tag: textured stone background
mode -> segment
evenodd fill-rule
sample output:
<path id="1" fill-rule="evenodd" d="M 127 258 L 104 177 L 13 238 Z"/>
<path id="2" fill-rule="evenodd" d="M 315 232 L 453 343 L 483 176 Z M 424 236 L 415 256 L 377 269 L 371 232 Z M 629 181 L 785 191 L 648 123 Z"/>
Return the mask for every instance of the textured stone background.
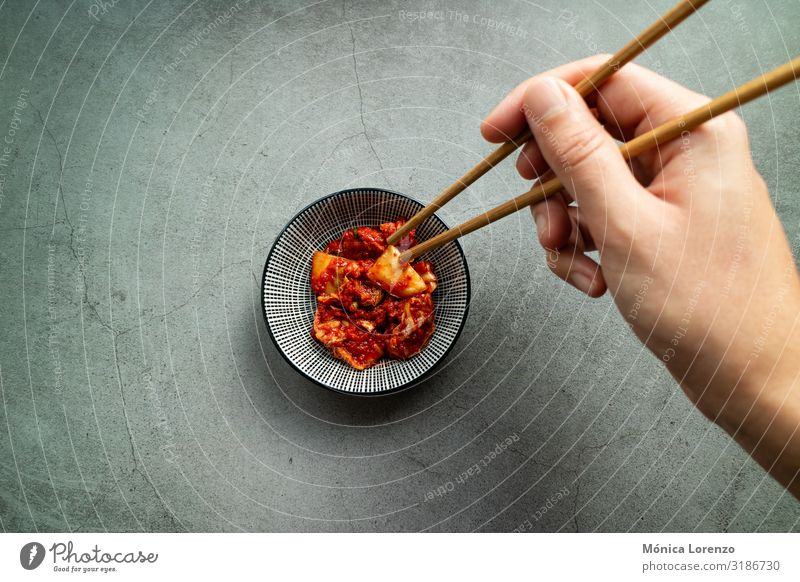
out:
<path id="1" fill-rule="evenodd" d="M 526 212 L 463 239 L 475 285 L 472 309 L 464 334 L 438 375 L 401 395 L 372 399 L 342 397 L 305 382 L 280 358 L 267 335 L 259 309 L 258 278 L 269 246 L 284 223 L 305 204 L 329 192 L 353 186 L 385 186 L 427 200 L 488 151 L 477 123 L 516 82 L 556 64 L 619 47 L 673 1 L 399 1 L 146 2 L 108 2 L 0 1 L 0 139 L 10 138 L 10 152 L 0 168 L 0 380 L 0 516 L 3 530 L 225 530 L 339 530 L 736 531 L 799 530 L 800 506 L 723 434 L 696 413 L 655 359 L 628 333 L 608 297 L 589 301 L 547 274 Z M 638 60 L 708 95 L 717 94 L 788 59 L 800 45 L 800 2 L 717 0 Z M 745 107 L 757 164 L 767 180 L 796 252 L 800 214 L 800 148 L 797 86 Z M 526 189 L 509 161 L 440 213 L 453 224 Z M 509 437 L 516 441 L 474 475 L 457 479 Z"/>

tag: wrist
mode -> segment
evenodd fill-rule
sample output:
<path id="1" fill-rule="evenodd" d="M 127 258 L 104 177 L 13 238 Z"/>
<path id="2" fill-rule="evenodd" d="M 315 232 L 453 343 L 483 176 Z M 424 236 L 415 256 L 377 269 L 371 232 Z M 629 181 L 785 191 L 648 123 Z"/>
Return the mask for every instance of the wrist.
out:
<path id="1" fill-rule="evenodd" d="M 793 317 L 775 324 L 767 334 L 752 336 L 745 334 L 741 342 L 729 343 L 719 357 L 713 359 L 713 372 L 709 374 L 688 374 L 689 385 L 685 387 L 700 410 L 720 424 L 737 425 L 742 422 L 748 410 L 758 407 L 774 407 L 783 402 L 786 395 L 797 391 L 800 356 L 800 328 Z M 699 358 L 695 363 L 708 371 L 710 362 L 701 362 Z M 700 383 L 691 382 L 691 379 L 704 380 Z"/>
<path id="2" fill-rule="evenodd" d="M 711 383 L 704 392 L 687 389 L 687 393 L 694 401 L 699 410 L 728 433 L 760 464 L 796 496 L 800 499 L 800 365 L 800 326 L 796 325 L 794 316 L 782 323 L 761 349 L 753 350 L 743 365 L 720 366 L 720 380 Z"/>

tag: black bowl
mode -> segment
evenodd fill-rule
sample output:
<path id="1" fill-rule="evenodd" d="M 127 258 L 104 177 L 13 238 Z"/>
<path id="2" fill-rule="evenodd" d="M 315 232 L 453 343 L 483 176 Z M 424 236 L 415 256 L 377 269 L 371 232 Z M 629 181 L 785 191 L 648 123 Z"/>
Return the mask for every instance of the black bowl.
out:
<path id="1" fill-rule="evenodd" d="M 269 333 L 278 350 L 295 369 L 317 384 L 341 392 L 362 395 L 377 395 L 399 390 L 409 386 L 430 372 L 446 355 L 454 345 L 464 326 L 470 302 L 470 279 L 466 259 L 459 243 L 454 241 L 426 255 L 425 259 L 432 262 L 439 281 L 434 296 L 436 329 L 427 346 L 418 354 L 405 361 L 384 358 L 376 365 L 366 370 L 357 370 L 332 356 L 328 350 L 312 338 L 311 331 L 317 302 L 310 286 L 310 270 L 312 254 L 340 235 L 344 230 L 358 226 L 372 225 L 414 215 L 424 205 L 404 195 L 382 189 L 370 188 L 346 190 L 329 195 L 309 205 L 292 218 L 273 243 L 265 264 L 262 282 L 262 304 Z M 425 240 L 447 230 L 447 225 L 434 214 L 417 228 L 417 241 Z"/>

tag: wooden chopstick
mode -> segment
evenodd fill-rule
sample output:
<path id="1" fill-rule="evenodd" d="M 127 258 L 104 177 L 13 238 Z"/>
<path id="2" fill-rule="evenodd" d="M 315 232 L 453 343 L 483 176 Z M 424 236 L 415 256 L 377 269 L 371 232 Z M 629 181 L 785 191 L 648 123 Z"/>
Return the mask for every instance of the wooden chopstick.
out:
<path id="1" fill-rule="evenodd" d="M 713 118 L 759 97 L 800 77 L 800 56 L 716 98 L 707 104 L 663 124 L 621 145 L 620 150 L 623 157 L 627 160 L 659 145 L 672 140 Z M 543 183 L 538 183 L 531 190 L 449 230 L 419 244 L 403 253 L 400 260 L 408 262 L 443 245 L 540 201 L 562 189 L 562 184 L 556 177 Z"/>
<path id="2" fill-rule="evenodd" d="M 590 76 L 582 78 L 574 87 L 580 95 L 585 97 L 623 66 L 632 60 L 706 3 L 709 0 L 682 0 L 663 15 L 616 53 Z M 486 173 L 532 137 L 530 130 L 526 129 L 512 140 L 505 142 L 443 191 L 431 202 L 410 219 L 386 240 L 390 244 L 395 244 L 417 226 Z"/>

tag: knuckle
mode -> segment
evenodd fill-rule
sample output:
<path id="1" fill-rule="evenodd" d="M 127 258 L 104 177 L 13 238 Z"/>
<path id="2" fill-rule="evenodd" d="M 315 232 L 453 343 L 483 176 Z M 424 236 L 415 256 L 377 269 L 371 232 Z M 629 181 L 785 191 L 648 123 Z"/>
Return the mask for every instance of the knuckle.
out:
<path id="1" fill-rule="evenodd" d="M 613 56 L 611 53 L 605 52 L 596 53 L 596 54 L 590 58 L 594 61 L 598 61 L 604 64 L 611 60 Z"/>
<path id="2" fill-rule="evenodd" d="M 608 237 L 616 241 L 624 241 L 625 244 L 629 244 L 636 236 L 637 227 L 633 216 L 624 216 L 620 212 L 618 216 L 614 216 L 612 220 L 609 221 L 609 230 Z"/>
<path id="3" fill-rule="evenodd" d="M 718 138 L 728 140 L 747 140 L 747 129 L 745 124 L 741 117 L 734 112 L 729 112 L 708 121 L 701 127 Z"/>
<path id="4" fill-rule="evenodd" d="M 572 131 L 561 137 L 560 142 L 560 148 L 563 154 L 563 163 L 565 171 L 569 171 L 585 164 L 605 143 L 606 137 L 604 130 L 598 125 L 589 125 Z"/>
<path id="5" fill-rule="evenodd" d="M 719 117 L 720 121 L 724 124 L 724 127 L 727 132 L 739 135 L 746 134 L 746 127 L 744 122 L 740 116 L 736 112 L 731 111 Z"/>

